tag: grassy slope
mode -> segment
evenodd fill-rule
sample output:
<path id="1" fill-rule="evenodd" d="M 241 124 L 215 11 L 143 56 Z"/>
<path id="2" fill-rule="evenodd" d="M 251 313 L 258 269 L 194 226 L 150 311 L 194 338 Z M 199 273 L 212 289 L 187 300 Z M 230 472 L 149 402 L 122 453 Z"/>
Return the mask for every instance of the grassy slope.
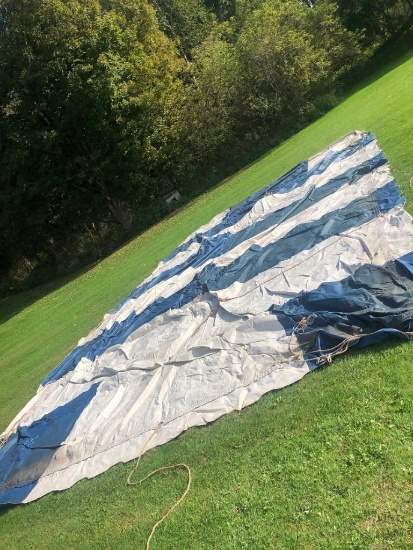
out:
<path id="1" fill-rule="evenodd" d="M 413 508 L 411 496 L 413 453 L 411 345 L 383 346 L 358 355 L 354 354 L 308 376 L 296 386 L 264 397 L 259 403 L 238 414 L 226 416 L 208 428 L 192 430 L 169 444 L 146 455 L 141 463 L 143 473 L 159 465 L 185 460 L 193 469 L 194 485 L 185 503 L 160 527 L 152 548 L 411 548 L 413 544 L 412 524 Z M 354 128 L 373 131 L 387 156 L 407 200 L 407 209 L 413 213 L 412 190 L 407 186 L 413 165 L 413 58 L 411 53 L 375 75 L 327 115 L 172 217 L 159 224 L 80 277 L 55 290 L 45 287 L 1 301 L 0 428 L 0 432 L 34 393 L 40 381 L 101 318 L 105 313 L 152 271 L 156 264 L 193 230 L 229 205 L 234 204 Z M 5 548 L 129 548 L 142 547 L 152 524 L 185 487 L 185 474 L 177 472 L 148 481 L 144 489 L 127 490 L 124 485 L 130 465 L 119 465 L 94 480 L 81 482 L 69 491 L 48 496 L 32 504 L 0 512 L 0 539 Z"/>

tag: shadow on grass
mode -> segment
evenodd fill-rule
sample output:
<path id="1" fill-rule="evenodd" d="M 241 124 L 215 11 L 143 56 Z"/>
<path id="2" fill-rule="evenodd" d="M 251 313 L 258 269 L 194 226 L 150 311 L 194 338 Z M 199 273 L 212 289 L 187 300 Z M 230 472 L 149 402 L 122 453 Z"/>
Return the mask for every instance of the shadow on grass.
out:
<path id="1" fill-rule="evenodd" d="M 16 505 L 0 505 L 0 518 L 5 515 L 10 511 L 16 507 Z"/>
<path id="2" fill-rule="evenodd" d="M 344 82 L 345 90 L 343 94 L 343 99 L 346 99 L 355 93 L 372 84 L 390 72 L 396 69 L 410 60 L 413 56 L 413 36 L 412 41 L 408 48 L 404 48 L 402 52 L 391 51 L 370 59 L 364 65 L 357 68 L 343 78 Z"/>
<path id="3" fill-rule="evenodd" d="M 46 297 L 94 268 L 100 262 L 96 261 L 88 265 L 76 270 L 71 273 L 39 285 L 27 290 L 18 291 L 0 300 L 0 325 L 6 322 L 25 309 L 29 307 L 36 302 Z"/>

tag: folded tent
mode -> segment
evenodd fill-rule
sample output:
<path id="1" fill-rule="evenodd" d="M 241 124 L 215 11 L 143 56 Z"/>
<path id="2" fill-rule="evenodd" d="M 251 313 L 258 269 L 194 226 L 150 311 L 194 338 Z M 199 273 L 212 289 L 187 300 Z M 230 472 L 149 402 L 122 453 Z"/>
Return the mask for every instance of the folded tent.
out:
<path id="1" fill-rule="evenodd" d="M 413 326 L 413 233 L 411 217 L 403 210 L 403 199 L 373 134 L 354 131 L 247 199 L 219 215 L 176 248 L 144 282 L 79 343 L 71 353 L 43 382 L 38 392 L 3 433 L 0 454 L 0 504 L 29 502 L 51 491 L 66 489 L 80 479 L 100 474 L 115 464 L 136 458 L 154 431 L 146 450 L 169 441 L 191 426 L 199 426 L 256 401 L 265 393 L 296 382 L 308 372 L 352 346 L 362 347 L 395 335 L 408 339 Z"/>

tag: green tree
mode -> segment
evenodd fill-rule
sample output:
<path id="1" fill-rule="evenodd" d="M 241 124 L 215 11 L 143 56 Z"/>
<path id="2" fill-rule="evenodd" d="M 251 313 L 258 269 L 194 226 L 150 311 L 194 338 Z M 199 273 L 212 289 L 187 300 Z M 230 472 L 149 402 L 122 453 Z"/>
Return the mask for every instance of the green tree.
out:
<path id="1" fill-rule="evenodd" d="M 228 149 L 228 145 L 233 137 L 238 120 L 238 115 L 242 107 L 239 103 L 239 94 L 241 81 L 240 68 L 234 46 L 213 34 L 194 50 L 194 73 L 197 85 L 192 88 L 192 92 L 188 99 L 188 105 L 183 115 L 182 127 L 183 135 L 181 141 L 186 149 L 186 158 L 191 164 L 206 167 L 218 164 L 221 153 Z"/>
<path id="2" fill-rule="evenodd" d="M 20 256 L 30 258 L 49 257 L 57 259 L 72 235 L 80 235 L 104 221 L 128 227 L 141 206 L 156 190 L 156 175 L 167 161 L 165 150 L 173 134 L 177 104 L 182 94 L 180 76 L 183 66 L 172 43 L 158 28 L 154 9 L 144 0 L 18 0 L 2 0 L 0 4 L 0 109 L 1 153 L 0 157 L 1 207 L 0 229 L 4 246 L 0 263 L 7 268 Z"/>
<path id="3" fill-rule="evenodd" d="M 157 11 L 160 27 L 169 37 L 177 42 L 182 56 L 189 63 L 191 56 L 192 49 L 201 43 L 204 38 L 209 34 L 213 21 L 211 14 L 206 8 L 202 0 L 150 0 Z"/>
<path id="4" fill-rule="evenodd" d="M 221 23 L 228 20 L 231 17 L 235 15 L 235 10 L 236 0 L 205 0 L 205 4 L 207 8 L 214 12 L 219 23 Z"/>
<path id="5" fill-rule="evenodd" d="M 346 28 L 341 21 L 337 4 L 329 1 L 321 1 L 316 3 L 312 9 L 305 10 L 305 16 L 301 20 L 300 27 L 310 35 L 310 39 L 313 46 L 320 49 L 327 58 L 328 66 L 328 84 L 334 86 L 336 80 L 356 62 L 364 58 L 366 54 L 360 44 L 364 38 L 363 33 L 359 30 L 352 31 Z"/>
<path id="6" fill-rule="evenodd" d="M 413 11 L 413 4 L 412 0 L 337 0 L 340 15 L 345 25 L 349 30 L 356 31 L 364 31 L 365 44 L 374 46 L 384 42 L 401 30 L 406 28 L 413 23 L 412 17 Z"/>
<path id="7" fill-rule="evenodd" d="M 260 9 L 253 10 L 246 14 L 243 27 L 239 33 L 237 43 L 238 55 L 243 68 L 246 94 L 251 116 L 263 122 L 268 121 L 277 126 L 282 125 L 283 120 L 293 117 L 297 119 L 313 108 L 314 98 L 334 88 L 334 83 L 340 73 L 349 68 L 360 57 L 360 49 L 356 36 L 344 28 L 336 14 L 336 10 L 332 4 L 323 4 L 311 9 L 304 4 L 293 0 L 266 1 Z"/>
<path id="8" fill-rule="evenodd" d="M 322 80 L 328 70 L 328 59 L 325 51 L 313 44 L 312 35 L 303 28 L 303 19 L 308 8 L 297 2 L 268 2 L 260 9 L 252 12 L 247 16 L 245 24 L 239 35 L 237 46 L 245 77 L 245 91 L 247 95 L 249 108 L 252 117 L 263 122 L 271 120 L 274 124 L 280 124 L 283 118 L 293 114 L 298 117 L 307 108 L 312 88 Z"/>

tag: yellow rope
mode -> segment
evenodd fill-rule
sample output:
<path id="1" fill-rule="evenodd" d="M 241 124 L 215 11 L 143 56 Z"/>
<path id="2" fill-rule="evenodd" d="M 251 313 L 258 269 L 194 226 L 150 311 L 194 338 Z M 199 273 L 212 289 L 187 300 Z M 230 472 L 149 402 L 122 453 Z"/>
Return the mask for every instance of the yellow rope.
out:
<path id="1" fill-rule="evenodd" d="M 157 468 L 138 481 L 132 482 L 131 479 L 138 467 L 142 456 L 150 441 L 154 438 L 162 424 L 160 424 L 152 433 L 144 445 L 138 458 L 134 466 L 127 479 L 127 485 L 132 486 L 140 484 L 151 477 L 156 473 L 160 471 L 166 471 L 168 470 L 182 468 L 186 470 L 188 474 L 188 481 L 186 489 L 181 496 L 166 513 L 163 514 L 162 518 L 155 523 L 147 540 L 146 545 L 146 550 L 150 550 L 150 544 L 156 530 L 159 526 L 169 515 L 172 511 L 182 503 L 190 489 L 192 481 L 191 468 L 185 463 L 176 464 L 169 466 Z"/>

